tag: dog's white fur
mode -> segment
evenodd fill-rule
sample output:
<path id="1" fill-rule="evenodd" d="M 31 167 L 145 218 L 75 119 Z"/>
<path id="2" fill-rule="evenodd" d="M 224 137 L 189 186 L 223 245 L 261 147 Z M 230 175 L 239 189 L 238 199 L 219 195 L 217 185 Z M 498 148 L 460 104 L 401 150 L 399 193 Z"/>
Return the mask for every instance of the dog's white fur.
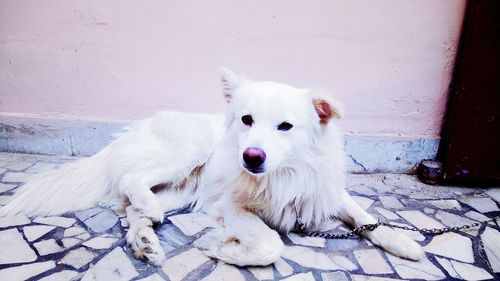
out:
<path id="1" fill-rule="evenodd" d="M 167 112 L 162 112 L 131 125 L 110 144 L 94 156 L 64 165 L 60 169 L 36 175 L 19 189 L 7 205 L 0 210 L 0 214 L 7 215 L 23 212 L 31 216 L 60 214 L 69 211 L 88 208 L 98 203 L 117 206 L 126 198 L 131 204 L 125 208 L 130 227 L 126 237 L 137 257 L 144 257 L 154 264 L 161 264 L 165 255 L 151 226 L 155 222 L 161 222 L 165 212 L 190 205 L 212 216 L 221 222 L 221 228 L 211 231 L 195 243 L 208 255 L 236 265 L 266 265 L 277 261 L 284 246 L 277 231 L 288 232 L 295 228 L 298 213 L 305 224 L 313 230 L 334 216 L 354 226 L 377 222 L 345 192 L 344 155 L 341 136 L 332 119 L 342 116 L 341 106 L 329 96 L 307 89 L 300 89 L 274 82 L 254 82 L 223 68 L 222 72 L 223 92 L 228 105 L 225 116 Z M 417 260 L 424 256 L 421 247 L 411 239 L 383 225 L 374 231 L 362 233 L 375 244 L 400 257 Z M 244 150 L 251 147 L 259 148 L 267 154 L 261 173 L 255 174 L 245 168 L 243 157 Z M 277 130 L 278 125 L 285 121 L 293 125 L 289 131 Z M 245 115 L 251 115 L 254 123 L 246 126 L 240 118 Z M 150 188 L 163 183 L 164 188 L 155 194 Z"/>

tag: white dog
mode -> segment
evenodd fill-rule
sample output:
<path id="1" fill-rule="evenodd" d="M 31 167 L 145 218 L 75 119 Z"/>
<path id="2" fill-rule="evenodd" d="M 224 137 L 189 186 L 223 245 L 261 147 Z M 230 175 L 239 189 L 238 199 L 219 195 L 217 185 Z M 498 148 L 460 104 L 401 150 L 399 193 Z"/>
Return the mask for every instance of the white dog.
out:
<path id="1" fill-rule="evenodd" d="M 165 212 L 191 205 L 194 209 L 208 213 L 221 223 L 221 228 L 211 231 L 196 243 L 209 256 L 237 265 L 266 265 L 277 261 L 284 246 L 277 231 L 287 233 L 295 228 L 298 214 L 309 229 L 317 228 L 332 217 L 336 217 L 353 226 L 376 222 L 375 218 L 362 209 L 345 191 L 344 153 L 341 136 L 333 121 L 343 115 L 340 105 L 328 96 L 308 89 L 300 89 L 274 82 L 254 82 L 223 68 L 222 72 L 223 94 L 228 104 L 225 116 L 168 112 L 162 112 L 131 125 L 110 144 L 94 156 L 64 165 L 56 170 L 36 175 L 19 189 L 7 205 L 0 210 L 2 215 L 11 215 L 21 212 L 31 216 L 53 215 L 91 207 L 98 203 L 113 206 L 125 204 L 129 227 L 126 238 L 137 258 L 146 258 L 154 264 L 162 264 L 164 253 L 152 228 L 153 223 L 162 222 Z M 425 255 L 416 242 L 388 227 L 382 226 L 374 230 L 362 233 L 373 243 L 395 255 L 417 261 Z"/>

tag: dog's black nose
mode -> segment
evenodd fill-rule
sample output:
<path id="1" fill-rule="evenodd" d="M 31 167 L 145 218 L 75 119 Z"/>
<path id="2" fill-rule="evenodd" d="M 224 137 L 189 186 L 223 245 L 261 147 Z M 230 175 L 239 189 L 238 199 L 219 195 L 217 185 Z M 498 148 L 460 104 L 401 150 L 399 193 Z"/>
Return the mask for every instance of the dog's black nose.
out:
<path id="1" fill-rule="evenodd" d="M 262 164 L 263 164 L 266 158 L 266 154 L 265 153 L 262 149 L 256 148 L 248 148 L 244 151 L 243 155 L 243 159 L 247 167 L 251 169 L 256 169 L 260 168 Z"/>

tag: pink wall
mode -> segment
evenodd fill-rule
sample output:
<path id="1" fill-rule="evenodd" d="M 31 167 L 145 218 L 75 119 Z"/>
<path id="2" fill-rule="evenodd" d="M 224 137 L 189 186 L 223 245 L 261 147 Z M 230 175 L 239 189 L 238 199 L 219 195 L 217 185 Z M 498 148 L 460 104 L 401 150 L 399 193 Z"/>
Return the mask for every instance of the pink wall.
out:
<path id="1" fill-rule="evenodd" d="M 86 0 L 76 1 L 54 0 L 49 1 L 1 0 L 0 5 L 0 111 L 5 115 L 18 115 L 88 119 L 138 119 L 162 109 L 215 112 L 222 108 L 223 102 L 219 95 L 218 67 L 226 66 L 256 79 L 278 80 L 305 87 L 310 86 L 331 89 L 337 98 L 346 104 L 346 118 L 341 122 L 345 131 L 352 134 L 415 136 L 433 137 L 438 136 L 452 66 L 464 9 L 464 0 L 418 1 L 334 1 L 330 0 L 312 1 L 232 1 L 228 0 L 210 1 L 150 1 Z"/>

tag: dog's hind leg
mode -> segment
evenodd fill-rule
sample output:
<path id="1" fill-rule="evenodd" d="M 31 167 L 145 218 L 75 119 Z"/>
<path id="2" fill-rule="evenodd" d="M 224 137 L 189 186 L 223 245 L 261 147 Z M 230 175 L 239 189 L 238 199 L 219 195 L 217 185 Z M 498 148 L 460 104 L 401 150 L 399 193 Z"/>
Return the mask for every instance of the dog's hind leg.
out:
<path id="1" fill-rule="evenodd" d="M 372 243 L 397 256 L 412 260 L 421 260 L 425 255 L 420 245 L 406 235 L 400 233 L 389 227 L 384 226 L 380 226 L 372 231 L 363 231 L 362 235 L 369 239 Z M 345 192 L 342 197 L 341 204 L 338 213 L 336 216 L 345 222 L 356 227 L 365 224 L 373 224 L 377 222 L 377 220 L 360 206 Z"/>
<path id="2" fill-rule="evenodd" d="M 142 172 L 138 172 L 125 175 L 120 179 L 119 186 L 120 192 L 127 197 L 133 207 L 138 210 L 141 214 L 154 222 L 162 222 L 164 217 L 164 213 L 156 196 L 151 189 L 151 187 L 159 183 L 163 180 L 162 171 L 156 170 L 151 170 L 143 169 Z"/>
<path id="3" fill-rule="evenodd" d="M 154 193 L 154 187 L 163 185 L 168 186 L 160 192 L 169 191 L 173 191 L 172 198 L 190 191 L 195 188 L 197 178 L 203 168 L 204 160 L 198 153 L 194 152 L 190 154 L 184 154 L 182 158 L 178 155 L 173 155 L 170 158 L 166 157 L 150 159 L 148 162 L 135 166 L 131 172 L 121 176 L 118 182 L 118 186 L 119 192 L 128 198 L 132 206 L 139 210 L 154 222 L 162 222 L 164 217 L 164 213 L 169 207 L 159 201 L 158 195 Z M 170 199 L 175 202 L 175 199 Z"/>
<path id="4" fill-rule="evenodd" d="M 160 244 L 159 240 L 152 227 L 153 223 L 150 219 L 131 205 L 126 208 L 127 218 L 129 225 L 129 229 L 126 235 L 126 240 L 133 251 L 135 257 L 141 259 L 145 258 L 154 265 L 161 265 L 161 264 L 165 258 L 164 252 Z"/>

